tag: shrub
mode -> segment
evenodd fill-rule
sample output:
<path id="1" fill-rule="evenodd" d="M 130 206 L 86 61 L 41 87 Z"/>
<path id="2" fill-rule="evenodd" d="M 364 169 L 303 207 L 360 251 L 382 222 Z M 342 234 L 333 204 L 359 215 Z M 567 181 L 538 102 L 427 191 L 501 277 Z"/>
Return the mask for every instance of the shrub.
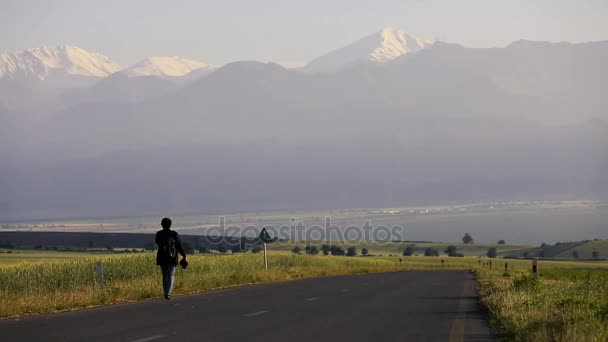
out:
<path id="1" fill-rule="evenodd" d="M 317 246 L 309 246 L 308 250 L 307 251 L 308 254 L 315 255 L 319 254 L 319 250 Z"/>
<path id="2" fill-rule="evenodd" d="M 501 240 L 503 239 L 500 240 L 496 243 L 499 244 L 504 245 L 505 244 L 505 240 Z"/>
<path id="3" fill-rule="evenodd" d="M 223 243 L 221 243 L 217 248 L 219 252 L 225 254 L 223 253 L 227 253 L 228 249 L 228 247 Z"/>
<path id="4" fill-rule="evenodd" d="M 263 248 L 259 246 L 254 246 L 251 250 L 252 253 L 256 254 L 262 251 Z"/>
<path id="5" fill-rule="evenodd" d="M 403 256 L 412 256 L 414 252 L 414 247 L 412 246 L 408 246 L 404 249 L 403 254 Z"/>
<path id="6" fill-rule="evenodd" d="M 292 249 L 292 252 L 295 254 L 300 254 L 301 250 L 300 247 L 296 246 Z"/>
<path id="7" fill-rule="evenodd" d="M 332 245 L 330 251 L 332 255 L 335 255 L 340 256 L 345 255 L 345 251 L 340 247 L 335 245 Z"/>
<path id="8" fill-rule="evenodd" d="M 489 248 L 486 254 L 489 258 L 496 258 L 497 256 L 497 249 L 494 247 L 490 247 L 492 248 Z"/>
<path id="9" fill-rule="evenodd" d="M 367 248 L 363 248 L 361 252 L 362 255 L 365 256 L 369 255 L 369 253 Z"/>
<path id="10" fill-rule="evenodd" d="M 324 255 L 329 255 L 331 251 L 331 246 L 330 246 L 326 244 L 324 244 L 323 246 L 322 244 L 321 251 L 322 251 Z"/>
<path id="11" fill-rule="evenodd" d="M 445 251 L 446 254 L 451 257 L 453 256 L 457 256 L 457 247 L 452 245 L 449 245 Z"/>
<path id="12" fill-rule="evenodd" d="M 538 276 L 532 275 L 525 275 L 515 279 L 512 285 L 513 289 L 520 291 L 527 291 L 536 292 L 541 289 L 541 283 Z"/>
<path id="13" fill-rule="evenodd" d="M 426 248 L 425 251 L 424 255 L 427 256 L 438 256 L 439 254 L 439 253 L 436 249 L 429 247 L 430 248 Z"/>
<path id="14" fill-rule="evenodd" d="M 347 251 L 346 256 L 356 256 L 357 254 L 356 247 L 348 247 Z"/>

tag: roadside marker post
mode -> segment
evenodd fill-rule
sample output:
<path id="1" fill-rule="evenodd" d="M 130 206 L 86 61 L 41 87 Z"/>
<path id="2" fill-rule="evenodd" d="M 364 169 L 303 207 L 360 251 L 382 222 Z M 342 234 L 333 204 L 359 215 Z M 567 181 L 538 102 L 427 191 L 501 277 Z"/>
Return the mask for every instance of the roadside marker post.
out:
<path id="1" fill-rule="evenodd" d="M 99 284 L 101 288 L 104 288 L 103 269 L 102 262 L 98 262 L 96 263 L 97 279 Z"/>
<path id="2" fill-rule="evenodd" d="M 265 271 L 266 270 L 268 270 L 268 266 L 267 253 L 267 247 L 265 241 L 263 244 L 264 258 Z"/>
<path id="3" fill-rule="evenodd" d="M 444 268 L 444 264 L 445 260 L 443 259 L 441 259 L 441 264 L 442 270 Z"/>
<path id="4" fill-rule="evenodd" d="M 532 261 L 532 271 L 533 275 L 537 275 L 538 270 L 537 265 L 537 261 L 538 260 L 534 259 Z"/>

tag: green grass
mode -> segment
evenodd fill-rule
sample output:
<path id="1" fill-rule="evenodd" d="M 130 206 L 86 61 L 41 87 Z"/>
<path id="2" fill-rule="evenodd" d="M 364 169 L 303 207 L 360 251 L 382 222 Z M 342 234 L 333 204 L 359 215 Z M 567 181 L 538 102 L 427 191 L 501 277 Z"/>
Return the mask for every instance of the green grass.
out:
<path id="1" fill-rule="evenodd" d="M 508 274 L 504 274 L 504 270 L 483 268 L 475 270 L 480 284 L 480 301 L 487 308 L 492 324 L 504 340 L 525 341 L 608 341 L 608 263 L 543 261 L 539 262 L 539 276 L 530 275 L 528 260 L 527 267 L 521 268 L 520 262 L 514 263 Z"/>

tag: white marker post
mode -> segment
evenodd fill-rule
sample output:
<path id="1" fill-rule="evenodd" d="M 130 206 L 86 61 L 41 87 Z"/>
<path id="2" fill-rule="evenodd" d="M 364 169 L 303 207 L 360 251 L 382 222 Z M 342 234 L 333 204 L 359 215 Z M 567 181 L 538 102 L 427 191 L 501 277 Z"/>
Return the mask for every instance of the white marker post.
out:
<path id="1" fill-rule="evenodd" d="M 103 269 L 102 263 L 101 262 L 97 262 L 96 264 L 97 278 L 99 284 L 101 288 L 104 288 Z"/>
<path id="2" fill-rule="evenodd" d="M 265 270 L 268 270 L 267 252 L 267 247 L 265 242 L 263 243 L 264 255 L 264 260 Z"/>

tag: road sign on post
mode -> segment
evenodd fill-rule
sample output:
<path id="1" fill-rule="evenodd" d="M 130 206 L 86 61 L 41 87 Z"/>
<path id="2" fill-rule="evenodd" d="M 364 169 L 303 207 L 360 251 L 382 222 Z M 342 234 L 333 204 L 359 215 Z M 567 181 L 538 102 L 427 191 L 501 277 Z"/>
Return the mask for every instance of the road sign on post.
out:
<path id="1" fill-rule="evenodd" d="M 263 242 L 264 262 L 265 270 L 268 270 L 267 247 L 267 243 L 270 243 L 275 241 L 276 239 L 271 238 L 266 229 L 267 228 L 262 228 L 261 233 L 260 231 L 259 239 Z"/>

